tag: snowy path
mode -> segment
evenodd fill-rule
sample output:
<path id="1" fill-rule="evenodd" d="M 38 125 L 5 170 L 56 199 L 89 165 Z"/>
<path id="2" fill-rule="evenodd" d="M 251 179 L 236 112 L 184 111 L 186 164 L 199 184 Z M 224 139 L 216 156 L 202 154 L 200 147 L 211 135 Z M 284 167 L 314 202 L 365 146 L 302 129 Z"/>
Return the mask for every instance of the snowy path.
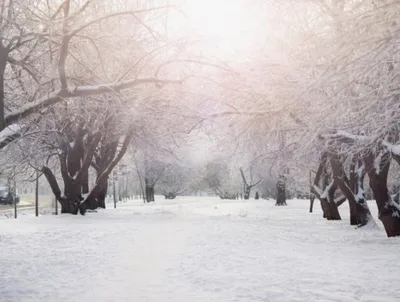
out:
<path id="1" fill-rule="evenodd" d="M 400 301 L 400 267 L 398 260 L 400 238 L 387 239 L 383 230 L 356 230 L 348 225 L 346 208 L 341 209 L 344 220 L 340 222 L 327 222 L 321 218 L 319 209 L 313 214 L 307 214 L 308 202 L 291 201 L 289 207 L 274 207 L 272 202 L 265 201 L 235 202 L 222 202 L 216 199 L 187 199 L 168 203 L 161 201 L 154 205 L 127 204 L 116 210 L 112 209 L 97 213 L 91 213 L 87 217 L 67 216 L 24 217 L 17 220 L 0 220 L 0 301 L 145 301 L 156 302 L 175 301 L 386 301 Z"/>

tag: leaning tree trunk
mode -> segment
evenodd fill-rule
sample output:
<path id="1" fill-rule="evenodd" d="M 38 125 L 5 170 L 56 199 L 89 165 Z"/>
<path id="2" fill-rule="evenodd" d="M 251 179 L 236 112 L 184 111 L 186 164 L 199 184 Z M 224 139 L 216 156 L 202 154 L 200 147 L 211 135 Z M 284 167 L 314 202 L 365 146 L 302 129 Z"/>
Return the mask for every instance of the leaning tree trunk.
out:
<path id="1" fill-rule="evenodd" d="M 108 188 L 108 180 L 105 180 L 104 183 L 101 184 L 100 187 L 99 191 L 97 195 L 97 206 L 104 209 L 106 208 L 106 204 L 105 202 L 107 194 Z"/>
<path id="2" fill-rule="evenodd" d="M 46 178 L 55 196 L 57 201 L 61 203 L 61 213 L 78 214 L 80 208 L 80 204 L 83 199 L 81 193 L 81 184 L 72 182 L 66 182 L 64 190 L 64 196 L 61 195 L 61 191 L 59 187 L 56 179 L 52 171 L 47 167 L 43 167 L 42 171 Z"/>
<path id="3" fill-rule="evenodd" d="M 323 218 L 326 218 L 328 220 L 341 220 L 341 218 L 337 205 L 334 200 L 334 193 L 336 189 L 336 186 L 332 180 L 329 184 L 330 175 L 327 168 L 328 161 L 328 157 L 327 153 L 322 153 L 320 164 L 315 177 L 314 183 L 311 187 L 311 192 L 320 200 L 321 206 L 323 213 Z M 322 191 L 320 186 L 322 183 Z"/>
<path id="4" fill-rule="evenodd" d="M 334 181 L 331 182 L 331 183 L 327 185 L 325 189 L 323 194 L 317 197 L 320 199 L 322 211 L 323 211 L 323 218 L 325 218 L 328 220 L 341 220 L 341 218 L 337 205 L 334 200 L 334 194 L 336 190 L 336 185 Z"/>
<path id="5" fill-rule="evenodd" d="M 388 237 L 400 236 L 400 211 L 398 210 L 400 206 L 396 206 L 389 193 L 387 185 L 387 181 L 390 164 L 390 156 L 388 153 L 382 154 L 378 164 L 374 164 L 378 159 L 371 151 L 365 158 L 365 163 L 370 181 L 370 187 L 374 195 L 377 205 L 379 213 L 379 218 L 383 224 Z M 378 172 L 376 169 L 378 167 Z"/>
<path id="6" fill-rule="evenodd" d="M 287 205 L 286 200 L 286 180 L 284 176 L 282 175 L 281 175 L 278 180 L 276 186 L 277 193 L 276 200 L 276 206 L 285 206 Z"/>
<path id="7" fill-rule="evenodd" d="M 244 194 L 244 199 L 247 200 L 250 198 L 251 189 L 259 183 L 260 183 L 261 180 L 255 183 L 249 183 L 247 182 L 242 168 L 239 169 L 242 177 L 244 188 L 243 192 Z M 231 198 L 229 199 L 233 199 L 235 198 Z"/>
<path id="8" fill-rule="evenodd" d="M 350 168 L 350 181 L 347 177 L 343 165 L 343 161 L 339 155 L 332 155 L 330 160 L 335 181 L 341 191 L 349 202 L 350 214 L 350 224 L 352 225 L 365 226 L 372 218 L 368 205 L 367 205 L 363 191 L 364 167 L 361 162 L 355 156 Z"/>
<path id="9" fill-rule="evenodd" d="M 85 201 L 85 209 L 96 210 L 94 209 L 101 208 L 106 208 L 105 202 L 106 194 L 107 196 L 108 185 L 108 181 L 106 178 L 106 180 L 98 182 L 93 189 L 93 192 L 89 195 Z"/>
<path id="10" fill-rule="evenodd" d="M 356 201 L 355 203 L 352 198 L 347 198 L 349 204 L 350 216 L 350 225 L 358 225 L 362 222 L 361 221 Z M 350 168 L 350 178 L 349 182 L 351 190 L 354 192 L 358 191 L 357 190 L 357 176 L 355 164 L 353 162 Z M 343 193 L 346 195 L 344 192 Z"/>
<path id="11" fill-rule="evenodd" d="M 334 181 L 332 186 L 331 187 L 328 191 L 328 200 L 329 210 L 330 216 L 331 214 L 330 220 L 341 220 L 341 217 L 338 208 L 337 204 L 335 202 L 335 197 L 334 197 L 337 186 L 336 182 Z"/>

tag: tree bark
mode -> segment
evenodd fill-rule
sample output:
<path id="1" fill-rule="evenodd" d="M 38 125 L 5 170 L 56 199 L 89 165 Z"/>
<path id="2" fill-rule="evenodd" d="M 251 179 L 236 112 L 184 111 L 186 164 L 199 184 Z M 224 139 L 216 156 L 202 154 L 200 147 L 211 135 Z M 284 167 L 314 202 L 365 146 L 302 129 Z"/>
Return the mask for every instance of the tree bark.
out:
<path id="1" fill-rule="evenodd" d="M 5 120 L 5 110 L 4 112 L 5 104 L 5 98 L 4 83 L 5 79 L 4 78 L 7 61 L 9 53 L 9 50 L 5 47 L 4 46 L 2 41 L 0 41 L 0 130 L 2 130 L 6 127 Z"/>
<path id="2" fill-rule="evenodd" d="M 363 190 L 364 168 L 359 160 L 355 156 L 351 165 L 350 178 L 351 180 L 348 179 L 343 166 L 343 160 L 337 155 L 332 155 L 330 160 L 335 181 L 341 191 L 349 202 L 350 212 L 350 224 L 353 225 L 364 226 L 373 218 L 366 202 Z"/>
<path id="3" fill-rule="evenodd" d="M 390 154 L 387 152 L 381 154 L 379 159 L 373 152 L 369 152 L 365 157 L 364 160 L 370 181 L 370 185 L 376 201 L 379 213 L 379 218 L 383 224 L 388 237 L 400 236 L 400 212 L 398 209 L 400 206 L 397 207 L 389 194 L 387 183 L 388 174 L 390 166 Z M 376 166 L 379 170 L 377 171 Z M 376 163 L 375 161 L 380 161 Z"/>
<path id="4" fill-rule="evenodd" d="M 107 196 L 108 184 L 108 179 L 102 181 L 97 183 L 93 189 L 93 192 L 89 195 L 85 201 L 85 209 L 96 210 L 94 209 L 101 208 L 106 208 L 105 202 L 106 194 Z"/>
<path id="5" fill-rule="evenodd" d="M 149 204 L 149 202 L 153 202 L 155 201 L 154 192 L 154 184 L 147 178 L 145 178 L 145 190 L 146 200 Z"/>
<path id="6" fill-rule="evenodd" d="M 334 180 L 333 183 L 328 191 L 328 196 L 327 200 L 329 209 L 329 213 L 330 215 L 328 218 L 328 220 L 341 220 L 341 217 L 339 212 L 338 207 L 334 200 L 335 200 L 334 195 L 337 188 L 337 184 Z"/>
<path id="7" fill-rule="evenodd" d="M 89 193 L 89 170 L 87 169 L 88 170 L 84 171 L 82 178 L 82 193 L 85 194 Z"/>
<path id="8" fill-rule="evenodd" d="M 313 208 L 315 197 L 315 195 L 314 194 L 310 194 L 310 205 L 309 212 L 311 213 L 313 212 Z"/>
<path id="9" fill-rule="evenodd" d="M 243 195 L 245 200 L 248 200 L 250 197 L 251 187 L 247 182 L 242 168 L 239 169 L 242 177 L 243 183 Z"/>
<path id="10" fill-rule="evenodd" d="M 328 162 L 328 157 L 327 153 L 323 153 L 321 156 L 320 164 L 315 177 L 314 183 L 311 187 L 311 192 L 320 200 L 321 206 L 323 213 L 323 218 L 330 220 L 342 220 L 336 204 L 334 201 L 334 192 L 336 189 L 336 184 L 333 182 L 329 183 L 330 175 L 327 168 Z M 320 185 L 323 189 L 321 190 Z"/>
<path id="11" fill-rule="evenodd" d="M 100 209 L 101 208 L 105 209 L 106 207 L 105 199 L 106 199 L 108 188 L 108 180 L 109 179 L 105 180 L 103 184 L 100 185 L 99 193 L 97 195 L 97 205 Z"/>
<path id="12" fill-rule="evenodd" d="M 360 222 L 356 204 L 352 199 L 348 199 L 350 214 L 350 225 L 358 225 Z M 357 185 L 357 178 L 355 168 L 355 163 L 352 163 L 350 169 L 350 180 L 349 185 L 350 183 L 350 188 L 355 192 Z"/>
<path id="13" fill-rule="evenodd" d="M 64 190 L 64 198 L 61 194 L 61 191 L 59 187 L 56 179 L 52 171 L 47 167 L 42 167 L 42 171 L 48 181 L 54 195 L 55 195 L 56 199 L 61 205 L 61 213 L 77 214 L 79 210 L 80 202 L 82 198 L 80 194 L 80 186 L 76 184 L 72 183 L 67 184 Z"/>
<path id="14" fill-rule="evenodd" d="M 250 198 L 251 188 L 252 187 L 247 184 L 244 184 L 244 199 L 247 200 Z"/>
<path id="15" fill-rule="evenodd" d="M 287 205 L 286 200 L 286 181 L 285 176 L 281 175 L 278 180 L 276 186 L 277 193 L 276 200 L 276 206 L 285 206 Z"/>

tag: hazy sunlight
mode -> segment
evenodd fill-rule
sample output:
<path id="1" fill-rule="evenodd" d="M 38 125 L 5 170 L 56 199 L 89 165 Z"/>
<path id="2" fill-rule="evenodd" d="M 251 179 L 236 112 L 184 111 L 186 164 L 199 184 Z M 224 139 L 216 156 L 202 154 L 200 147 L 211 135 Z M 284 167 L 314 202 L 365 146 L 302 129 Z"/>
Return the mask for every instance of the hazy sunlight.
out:
<path id="1" fill-rule="evenodd" d="M 247 51 L 254 43 L 257 32 L 254 27 L 257 21 L 254 15 L 249 13 L 250 4 L 240 0 L 227 1 L 217 0 L 187 0 L 184 5 L 184 9 L 189 21 L 189 26 L 188 30 L 199 35 L 203 38 L 212 43 L 213 53 L 217 55 L 222 55 L 226 58 L 231 58 L 235 57 L 240 53 Z"/>

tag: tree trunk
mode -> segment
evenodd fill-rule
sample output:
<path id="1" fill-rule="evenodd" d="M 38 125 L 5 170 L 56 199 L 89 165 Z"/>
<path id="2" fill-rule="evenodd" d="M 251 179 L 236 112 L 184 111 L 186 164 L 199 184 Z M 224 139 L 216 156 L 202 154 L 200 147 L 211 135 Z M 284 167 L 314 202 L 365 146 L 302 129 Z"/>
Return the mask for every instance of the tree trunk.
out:
<path id="1" fill-rule="evenodd" d="M 388 192 L 387 181 L 390 164 L 390 157 L 388 153 L 382 155 L 379 163 L 375 165 L 375 161 L 379 159 L 371 152 L 365 157 L 366 172 L 367 170 L 370 181 L 370 185 L 376 201 L 379 213 L 379 218 L 383 224 L 388 237 L 400 236 L 400 212 L 397 207 L 393 204 L 393 202 Z M 379 171 L 375 170 L 378 165 Z"/>
<path id="2" fill-rule="evenodd" d="M 64 190 L 64 195 L 65 197 L 60 200 L 59 199 L 61 206 L 61 213 L 66 213 L 75 214 L 75 215 L 80 211 L 85 211 L 86 210 L 81 207 L 81 202 L 83 199 L 81 192 L 81 185 L 80 183 L 70 182 L 64 182 L 65 187 Z"/>
<path id="3" fill-rule="evenodd" d="M 330 220 L 341 220 L 341 217 L 337 205 L 334 200 L 334 193 L 336 189 L 336 185 L 334 181 L 329 182 L 332 177 L 331 173 L 328 173 L 328 167 L 327 169 L 328 161 L 328 153 L 323 153 L 320 160 L 320 164 L 315 177 L 314 183 L 311 187 L 311 192 L 320 200 L 323 213 L 323 218 Z M 323 189 L 321 191 L 321 185 Z"/>
<path id="4" fill-rule="evenodd" d="M 108 180 L 106 180 L 101 186 L 97 195 L 97 205 L 100 209 L 101 208 L 105 209 L 106 207 L 105 199 L 106 199 L 108 188 Z"/>
<path id="5" fill-rule="evenodd" d="M 329 219 L 327 218 L 331 216 L 329 210 L 328 204 L 326 199 L 322 199 L 321 197 L 320 201 L 321 207 L 323 214 L 323 218 L 325 218 L 329 220 Z"/>
<path id="6" fill-rule="evenodd" d="M 356 204 L 352 199 L 348 199 L 350 214 L 350 225 L 357 225 L 360 223 Z M 355 192 L 357 185 L 357 178 L 355 169 L 355 165 L 353 162 L 350 168 L 350 186 L 353 191 L 354 192 Z"/>
<path id="7" fill-rule="evenodd" d="M 145 178 L 145 190 L 146 200 L 149 204 L 149 202 L 153 202 L 155 201 L 154 192 L 154 184 L 147 178 Z"/>
<path id="8" fill-rule="evenodd" d="M 358 225 L 360 223 L 358 215 L 356 206 L 352 201 L 348 200 L 349 204 L 350 216 L 350 225 Z"/>
<path id="9" fill-rule="evenodd" d="M 331 186 L 328 190 L 328 195 L 327 197 L 323 197 L 319 196 L 320 201 L 322 210 L 323 212 L 323 218 L 325 218 L 328 220 L 341 220 L 341 217 L 336 204 L 333 199 L 333 195 L 335 190 L 336 190 L 332 184 Z"/>
<path id="10" fill-rule="evenodd" d="M 338 207 L 334 200 L 334 195 L 337 188 L 337 185 L 335 180 L 328 191 L 327 202 L 328 202 L 329 216 L 326 218 L 329 220 L 341 220 L 341 217 L 339 212 Z"/>
<path id="11" fill-rule="evenodd" d="M 147 186 L 146 189 L 146 198 L 147 202 L 153 202 L 155 201 L 154 192 L 154 186 Z"/>
<path id="12" fill-rule="evenodd" d="M 0 40 L 0 130 L 3 130 L 5 126 L 4 116 L 5 114 L 4 110 L 5 106 L 4 102 L 5 98 L 4 83 L 5 80 L 4 77 L 7 61 L 9 52 L 7 48 L 3 46 L 3 44 Z"/>
<path id="13" fill-rule="evenodd" d="M 276 186 L 277 193 L 276 200 L 276 206 L 285 206 L 287 205 L 286 200 L 286 181 L 284 176 L 282 175 L 281 175 L 278 180 Z"/>
<path id="14" fill-rule="evenodd" d="M 52 171 L 47 167 L 42 167 L 42 171 L 48 181 L 53 193 L 55 196 L 57 201 L 59 201 L 61 205 L 61 213 L 68 213 L 76 215 L 80 209 L 80 202 L 82 201 L 82 197 L 80 193 L 81 192 L 81 188 L 80 184 L 76 184 L 71 182 L 65 184 L 64 193 L 65 198 L 61 196 L 61 191 L 59 187 L 56 179 Z"/>
<path id="15" fill-rule="evenodd" d="M 61 213 L 64 214 L 72 214 L 77 215 L 80 210 L 80 201 L 81 200 L 72 198 L 73 199 L 67 199 L 59 200 L 59 201 L 61 205 Z"/>
<path id="16" fill-rule="evenodd" d="M 330 201 L 326 198 L 321 198 L 320 200 L 321 206 L 323 213 L 323 218 L 325 218 L 328 220 L 341 220 L 341 217 L 337 206 L 335 202 L 331 201 Z"/>
<path id="17" fill-rule="evenodd" d="M 87 209 L 94 210 L 98 208 L 102 208 L 105 209 L 106 207 L 105 200 L 107 195 L 108 187 L 108 178 L 99 179 L 99 178 L 98 177 L 97 182 L 92 190 L 94 190 L 87 197 L 85 201 L 85 208 Z M 97 176 L 101 175 L 101 173 Z"/>
<path id="18" fill-rule="evenodd" d="M 250 186 L 246 184 L 244 186 L 244 199 L 247 200 L 250 198 L 251 186 Z"/>
<path id="19" fill-rule="evenodd" d="M 86 209 L 93 210 L 97 209 L 98 207 L 97 199 L 93 196 L 88 198 L 87 198 L 85 202 L 86 206 L 85 204 Z"/>
<path id="20" fill-rule="evenodd" d="M 337 155 L 331 155 L 331 164 L 334 178 L 339 188 L 349 202 L 350 214 L 350 224 L 352 225 L 365 226 L 372 218 L 371 214 L 365 199 L 363 191 L 364 167 L 359 160 L 354 156 L 353 162 L 350 168 L 350 180 L 348 179 L 343 166 L 343 160 Z"/>
<path id="21" fill-rule="evenodd" d="M 82 193 L 85 194 L 89 193 L 89 169 L 86 169 L 88 170 L 84 171 L 82 179 Z"/>
<path id="22" fill-rule="evenodd" d="M 313 212 L 313 208 L 315 197 L 315 196 L 316 195 L 312 194 L 310 196 L 310 205 L 309 212 L 311 213 Z"/>

